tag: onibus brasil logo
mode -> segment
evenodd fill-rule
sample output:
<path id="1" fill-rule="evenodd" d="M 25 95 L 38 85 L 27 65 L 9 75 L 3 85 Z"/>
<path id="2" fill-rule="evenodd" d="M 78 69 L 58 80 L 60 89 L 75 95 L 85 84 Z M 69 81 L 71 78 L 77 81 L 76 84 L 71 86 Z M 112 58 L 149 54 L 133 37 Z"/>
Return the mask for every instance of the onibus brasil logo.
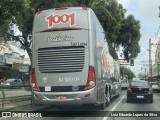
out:
<path id="1" fill-rule="evenodd" d="M 48 16 L 45 18 L 48 22 L 48 28 L 50 28 L 57 24 L 61 23 L 65 24 L 70 23 L 70 27 L 71 26 L 75 25 L 75 14 L 77 13 L 74 12 L 69 14 L 65 14 L 59 15 L 61 14 L 55 14 L 53 13 Z"/>

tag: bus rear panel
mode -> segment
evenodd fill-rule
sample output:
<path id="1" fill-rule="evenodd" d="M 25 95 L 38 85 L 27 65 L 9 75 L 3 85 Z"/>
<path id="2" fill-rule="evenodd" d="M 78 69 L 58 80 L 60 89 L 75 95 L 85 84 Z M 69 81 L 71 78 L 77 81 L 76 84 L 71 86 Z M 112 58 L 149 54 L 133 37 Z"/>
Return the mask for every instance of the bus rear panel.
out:
<path id="1" fill-rule="evenodd" d="M 82 8 L 66 8 L 62 9 L 54 9 L 42 11 L 37 13 L 34 20 L 33 33 L 33 44 L 32 50 L 33 54 L 32 59 L 33 59 L 32 64 L 32 80 L 31 80 L 33 87 L 33 100 L 35 104 L 62 105 L 73 105 L 92 104 L 96 104 L 97 102 L 96 72 L 94 52 L 95 49 L 92 44 L 95 40 L 94 35 L 95 37 L 95 32 L 91 23 L 90 9 L 86 10 Z"/>

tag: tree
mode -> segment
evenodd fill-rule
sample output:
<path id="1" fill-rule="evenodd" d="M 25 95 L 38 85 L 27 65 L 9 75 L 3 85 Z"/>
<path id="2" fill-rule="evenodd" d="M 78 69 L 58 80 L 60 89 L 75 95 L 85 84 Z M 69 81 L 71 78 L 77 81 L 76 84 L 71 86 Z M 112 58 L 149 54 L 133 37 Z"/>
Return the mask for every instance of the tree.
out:
<path id="1" fill-rule="evenodd" d="M 2 21 L 0 24 L 4 27 L 3 32 L 0 31 L 4 36 L 6 41 L 7 40 L 18 41 L 21 45 L 22 48 L 26 50 L 31 60 L 31 56 L 32 52 L 30 47 L 32 42 L 32 38 L 30 37 L 32 34 L 32 26 L 34 15 L 37 11 L 54 8 L 60 7 L 75 6 L 82 6 L 86 5 L 91 7 L 95 12 L 102 25 L 104 29 L 106 34 L 114 46 L 114 48 L 118 47 L 121 45 L 123 46 L 124 50 L 123 52 L 126 59 L 129 59 L 137 56 L 140 51 L 140 48 L 138 42 L 140 38 L 140 34 L 139 29 L 140 29 L 140 25 L 139 21 L 135 20 L 133 15 L 131 15 L 126 18 L 124 16 L 126 10 L 115 0 L 63 0 L 5 0 L 5 4 L 3 10 L 5 10 L 5 8 L 13 14 L 7 14 L 10 12 L 6 12 L 3 16 L 11 16 L 9 17 L 5 17 L 5 19 L 0 19 Z M 19 34 L 15 34 L 14 29 L 13 30 L 15 24 L 16 25 L 20 32 Z M 131 43 L 129 42 L 131 39 Z"/>
<path id="2" fill-rule="evenodd" d="M 135 78 L 135 76 L 134 72 L 130 70 L 130 69 L 123 66 L 121 66 L 120 69 L 122 70 L 123 74 L 123 75 L 127 75 L 128 77 L 128 79 L 132 79 L 134 76 Z"/>
<path id="3" fill-rule="evenodd" d="M 139 21 L 135 19 L 133 15 L 129 15 L 126 19 L 124 15 L 126 11 L 122 6 L 121 4 L 118 4 L 116 0 L 94 0 L 91 6 L 95 12 L 101 23 L 107 35 L 110 40 L 114 45 L 114 47 L 119 47 L 120 45 L 123 46 L 123 53 L 126 60 L 129 61 L 129 59 L 137 57 L 140 52 L 140 47 L 138 43 L 140 39 L 140 23 Z"/>
<path id="4" fill-rule="evenodd" d="M 146 78 L 146 75 L 144 74 L 139 74 L 138 76 L 141 78 Z"/>
<path id="5" fill-rule="evenodd" d="M 20 0 L 0 0 L 0 17 L 1 15 L 0 20 L 0 36 L 3 37 L 4 37 L 5 34 L 9 27 L 10 27 L 11 21 L 13 21 L 13 15 L 14 17 L 17 13 L 17 11 L 21 11 L 21 10 L 23 6 L 24 1 Z"/>
<path id="6" fill-rule="evenodd" d="M 126 59 L 129 60 L 129 59 L 137 57 L 138 53 L 140 53 L 140 47 L 138 42 L 139 42 L 141 36 L 140 33 L 140 23 L 137 19 L 136 21 L 133 15 L 129 15 L 127 18 L 122 21 L 122 25 L 118 36 L 120 37 L 118 38 L 119 40 L 118 44 L 121 44 L 123 47 L 123 52 Z"/>
<path id="7" fill-rule="evenodd" d="M 107 35 L 111 42 L 115 44 L 117 43 L 117 39 L 121 25 L 122 19 L 124 18 L 124 14 L 125 10 L 123 9 L 122 5 L 118 4 L 116 0 L 104 0 L 98 1 L 100 0 L 94 0 L 94 1 L 91 6 L 101 23 Z"/>

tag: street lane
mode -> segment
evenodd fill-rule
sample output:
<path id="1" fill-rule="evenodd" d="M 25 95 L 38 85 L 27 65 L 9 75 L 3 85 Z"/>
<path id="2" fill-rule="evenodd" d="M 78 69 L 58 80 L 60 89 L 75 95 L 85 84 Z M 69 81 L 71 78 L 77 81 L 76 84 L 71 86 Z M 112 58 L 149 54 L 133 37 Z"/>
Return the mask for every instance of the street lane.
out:
<path id="1" fill-rule="evenodd" d="M 121 102 L 116 108 L 114 111 L 148 111 L 152 113 L 152 111 L 159 111 L 160 113 L 160 93 L 154 93 L 154 103 L 150 103 L 144 100 L 135 100 L 129 103 L 127 103 L 127 96 L 125 96 L 123 100 Z M 160 118 L 160 117 L 104 117 L 103 120 L 159 120 Z M 125 92 L 124 90 L 123 92 Z"/>
<path id="2" fill-rule="evenodd" d="M 103 111 L 101 112 L 104 113 L 106 111 L 160 111 L 160 93 L 154 93 L 154 103 L 152 104 L 143 100 L 139 101 L 137 100 L 130 103 L 127 103 L 126 90 L 123 90 L 121 93 L 119 98 L 116 98 L 112 99 L 112 100 L 109 107 L 105 107 L 107 108 Z M 65 117 L 61 116 L 57 117 L 52 117 L 34 118 L 18 118 L 19 119 L 26 120 L 36 120 L 34 119 L 41 120 L 75 120 L 81 120 L 79 119 L 88 120 L 159 120 L 160 118 L 150 117 L 107 117 L 107 112 L 105 117 L 101 116 L 93 117 L 84 117 L 86 116 L 82 114 L 84 113 L 79 113 L 79 116 L 75 117 Z M 89 113 L 92 115 L 93 115 L 101 111 L 99 110 L 98 110 L 94 107 L 87 108 L 79 107 L 69 107 L 62 109 L 57 109 L 53 107 L 49 107 L 49 108 L 42 110 L 45 111 L 52 111 L 54 115 L 54 111 L 58 111 L 63 110 L 70 111 L 90 111 L 94 110 L 95 111 Z M 12 118 L 12 120 L 16 120 L 18 119 L 17 118 Z M 5 120 L 10 120 L 10 118 L 9 118 Z"/>

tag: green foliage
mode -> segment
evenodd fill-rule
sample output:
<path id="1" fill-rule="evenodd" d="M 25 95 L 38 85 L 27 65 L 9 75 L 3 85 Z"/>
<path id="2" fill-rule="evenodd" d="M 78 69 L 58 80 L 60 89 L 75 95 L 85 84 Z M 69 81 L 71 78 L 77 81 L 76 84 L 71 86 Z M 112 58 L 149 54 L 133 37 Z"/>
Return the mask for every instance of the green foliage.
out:
<path id="1" fill-rule="evenodd" d="M 128 75 L 128 79 L 133 79 L 131 78 L 135 77 L 135 74 L 128 68 L 121 66 L 120 68 L 122 71 L 123 75 Z"/>
<path id="2" fill-rule="evenodd" d="M 5 36 L 5 34 L 13 21 L 13 15 L 14 17 L 17 13 L 18 10 L 19 12 L 22 8 L 24 3 L 24 1 L 20 0 L 0 0 L 0 36 L 3 37 Z"/>
<path id="3" fill-rule="evenodd" d="M 122 6 L 121 4 L 118 4 L 116 0 L 93 0 L 93 2 L 91 6 L 101 23 L 107 35 L 110 40 L 114 45 L 114 47 L 119 47 L 121 44 L 123 47 L 123 52 L 125 59 L 127 59 L 129 62 L 129 59 L 137 57 L 140 52 L 140 47 L 138 43 L 140 39 L 140 23 L 139 21 L 135 19 L 133 15 L 129 15 L 126 19 L 124 16 L 124 15 L 126 11 Z"/>
<path id="4" fill-rule="evenodd" d="M 136 21 L 133 15 L 129 15 L 126 19 L 123 20 L 121 30 L 120 28 L 119 41 L 120 41 L 119 44 L 121 44 L 123 46 L 124 50 L 123 53 L 124 51 L 124 55 L 126 59 L 128 59 L 135 58 L 138 54 L 139 52 L 140 54 L 140 50 L 139 41 L 141 36 L 140 33 L 140 23 L 137 19 Z"/>
<path id="5" fill-rule="evenodd" d="M 94 0 L 94 1 L 91 6 L 101 23 L 107 35 L 111 41 L 112 43 L 116 43 L 117 39 L 121 26 L 122 19 L 124 18 L 124 11 L 125 11 L 122 6 L 123 5 L 119 5 L 116 0 Z"/>
<path id="6" fill-rule="evenodd" d="M 118 4 L 117 0 L 4 0 L 0 0 L 0 16 L 1 14 L 0 23 L 0 31 L 1 35 L 4 35 L 7 41 L 8 40 L 19 41 L 23 49 L 26 49 L 31 59 L 31 51 L 30 47 L 32 40 L 29 36 L 31 35 L 32 31 L 32 26 L 34 15 L 36 12 L 42 10 L 55 8 L 60 7 L 68 7 L 84 6 L 86 5 L 92 8 L 100 21 L 107 35 L 111 42 L 114 46 L 114 48 L 119 47 L 121 44 L 123 47 L 123 53 L 125 58 L 129 60 L 131 58 L 135 58 L 138 54 L 140 51 L 140 47 L 138 43 L 140 38 L 140 25 L 139 21 L 135 19 L 133 15 L 129 15 L 126 19 L 124 15 L 126 10 L 123 8 L 121 4 Z M 16 35 L 14 34 L 13 27 L 15 23 L 19 30 L 22 34 Z"/>

